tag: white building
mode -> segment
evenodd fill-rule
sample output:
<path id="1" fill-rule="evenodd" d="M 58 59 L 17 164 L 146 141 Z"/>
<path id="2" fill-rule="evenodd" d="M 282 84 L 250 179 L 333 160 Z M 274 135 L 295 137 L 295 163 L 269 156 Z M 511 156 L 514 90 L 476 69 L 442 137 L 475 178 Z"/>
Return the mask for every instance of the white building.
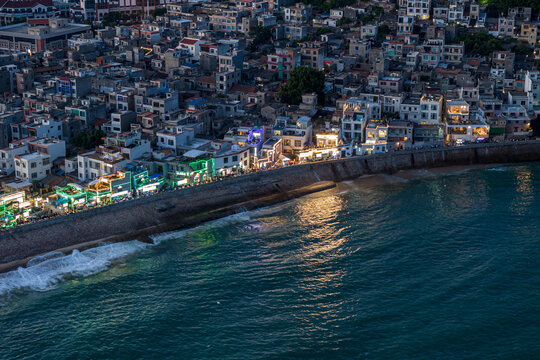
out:
<path id="1" fill-rule="evenodd" d="M 283 143 L 283 151 L 301 151 L 306 145 L 312 141 L 312 127 L 311 118 L 304 116 L 300 117 L 294 124 L 291 124 L 288 117 L 280 116 L 276 118 L 276 123 L 274 127 L 274 137 L 282 139 Z"/>
<path id="2" fill-rule="evenodd" d="M 40 154 L 49 156 L 51 163 L 58 159 L 66 156 L 66 144 L 64 140 L 52 139 L 45 138 L 41 139 L 33 140 L 28 142 L 29 152 L 36 152 Z"/>
<path id="3" fill-rule="evenodd" d="M 110 153 L 104 154 L 93 151 L 88 152 L 77 155 L 78 178 L 82 181 L 92 180 L 105 175 L 112 174 L 124 170 L 127 164 L 127 159 L 119 153 Z"/>
<path id="4" fill-rule="evenodd" d="M 0 170 L 6 175 L 10 175 L 15 172 L 15 157 L 19 155 L 23 155 L 29 153 L 27 142 L 30 140 L 26 139 L 17 141 L 11 142 L 7 148 L 0 149 Z"/>
<path id="5" fill-rule="evenodd" d="M 205 43 L 204 42 L 204 41 L 199 39 L 193 38 L 187 38 L 187 37 L 182 39 L 177 47 L 177 49 L 185 50 L 186 51 L 192 56 L 194 60 L 199 60 L 200 56 L 200 45 Z"/>
<path id="6" fill-rule="evenodd" d="M 381 106 L 379 103 L 362 100 L 358 100 L 357 98 L 350 98 L 345 103 L 343 107 L 342 128 L 342 137 L 345 142 L 357 141 L 362 142 L 364 141 L 365 133 L 365 127 L 369 119 L 381 119 Z"/>
<path id="7" fill-rule="evenodd" d="M 44 155 L 37 153 L 30 153 L 32 154 L 20 155 L 15 155 L 15 175 L 17 179 L 25 180 L 29 182 L 41 180 L 51 173 L 51 163 L 49 155 Z"/>
<path id="8" fill-rule="evenodd" d="M 424 95 L 420 100 L 420 112 L 419 123 L 423 125 L 430 125 L 439 124 L 441 120 L 443 103 L 442 104 L 443 99 L 442 95 Z"/>
<path id="9" fill-rule="evenodd" d="M 226 175 L 243 170 L 248 170 L 251 166 L 250 147 L 242 147 L 234 144 L 231 148 L 223 152 L 219 152 L 214 155 L 214 165 L 216 174 L 221 175 Z"/>
<path id="10" fill-rule="evenodd" d="M 28 137 L 45 138 L 49 138 L 62 139 L 63 131 L 63 125 L 62 121 L 56 120 L 52 118 L 40 118 L 35 120 L 31 123 L 22 123 L 11 124 L 12 136 L 12 140 L 19 140 Z"/>
<path id="11" fill-rule="evenodd" d="M 151 141 L 147 140 L 141 138 L 141 131 L 131 131 L 133 132 L 117 134 L 116 136 L 108 137 L 105 144 L 106 147 L 113 147 L 119 150 L 127 159 L 131 160 L 136 160 L 152 153 Z"/>
<path id="12" fill-rule="evenodd" d="M 410 16 L 422 19 L 422 20 L 429 19 L 430 15 L 431 0 L 407 0 L 407 16 Z"/>
<path id="13" fill-rule="evenodd" d="M 157 144 L 159 148 L 167 148 L 176 151 L 177 147 L 182 146 L 188 146 L 192 142 L 195 137 L 195 132 L 193 128 L 184 126 L 168 126 L 163 130 L 161 130 L 156 133 L 158 139 Z"/>

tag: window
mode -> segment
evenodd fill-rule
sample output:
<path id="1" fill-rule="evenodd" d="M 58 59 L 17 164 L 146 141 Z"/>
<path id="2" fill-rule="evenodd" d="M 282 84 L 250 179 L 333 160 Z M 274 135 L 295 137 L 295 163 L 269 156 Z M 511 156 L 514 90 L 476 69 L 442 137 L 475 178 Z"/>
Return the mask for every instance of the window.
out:
<path id="1" fill-rule="evenodd" d="M 224 157 L 223 161 L 225 164 L 229 162 L 229 161 L 228 157 Z"/>
<path id="2" fill-rule="evenodd" d="M 235 162 L 239 161 L 238 160 L 238 156 L 236 155 L 235 155 L 232 157 L 232 161 Z"/>

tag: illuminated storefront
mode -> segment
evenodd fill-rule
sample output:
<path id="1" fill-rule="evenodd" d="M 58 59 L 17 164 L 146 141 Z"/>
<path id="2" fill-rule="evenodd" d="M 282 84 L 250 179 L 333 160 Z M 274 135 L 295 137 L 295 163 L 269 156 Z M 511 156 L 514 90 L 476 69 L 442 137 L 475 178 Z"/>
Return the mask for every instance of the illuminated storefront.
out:
<path id="1" fill-rule="evenodd" d="M 68 186 L 61 188 L 56 190 L 56 195 L 58 196 L 58 200 L 56 202 L 57 207 L 65 207 L 74 208 L 86 205 L 88 199 L 88 195 L 84 188 L 79 185 L 75 184 L 68 184 Z"/>

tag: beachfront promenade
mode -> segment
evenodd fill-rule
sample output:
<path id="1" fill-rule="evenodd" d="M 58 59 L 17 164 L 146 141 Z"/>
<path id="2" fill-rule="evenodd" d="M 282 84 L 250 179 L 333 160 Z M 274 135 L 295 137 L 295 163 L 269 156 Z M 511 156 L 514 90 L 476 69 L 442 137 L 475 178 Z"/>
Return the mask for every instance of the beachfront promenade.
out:
<path id="1" fill-rule="evenodd" d="M 286 167 L 294 167 L 309 164 L 342 161 L 347 159 L 377 157 L 393 157 L 397 155 L 409 154 L 428 153 L 434 151 L 438 151 L 441 149 L 457 149 L 457 150 L 499 147 L 503 145 L 513 145 L 525 142 L 512 142 L 470 145 L 466 146 L 438 148 L 423 148 L 404 151 L 394 152 L 364 156 L 356 156 L 340 159 L 333 159 L 317 160 L 296 164 L 292 163 L 288 165 L 278 166 L 268 169 L 254 169 L 246 172 L 233 174 L 226 176 L 215 176 L 196 183 L 183 185 L 173 188 L 164 187 L 157 192 L 151 193 L 134 192 L 120 200 L 114 200 L 93 205 L 85 204 L 77 208 L 73 208 L 55 209 L 55 213 L 38 218 L 28 219 L 8 229 L 3 229 L 0 233 L 0 237 L 4 231 L 9 233 L 11 229 L 27 226 L 38 222 L 49 221 L 56 218 L 76 213 L 82 213 L 96 209 L 133 201 L 138 199 L 149 198 L 153 199 L 160 194 L 174 192 L 181 196 L 182 191 L 188 188 L 196 187 L 210 183 L 223 181 L 228 179 L 241 177 L 257 173 L 265 173 Z M 430 166 L 436 166 L 435 163 Z"/>

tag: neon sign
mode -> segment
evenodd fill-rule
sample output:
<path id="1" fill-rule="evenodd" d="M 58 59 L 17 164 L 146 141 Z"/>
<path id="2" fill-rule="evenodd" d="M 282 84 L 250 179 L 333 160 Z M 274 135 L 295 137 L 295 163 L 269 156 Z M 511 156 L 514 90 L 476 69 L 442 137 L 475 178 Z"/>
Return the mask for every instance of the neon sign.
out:
<path id="1" fill-rule="evenodd" d="M 253 128 L 249 130 L 247 137 L 247 144 L 253 146 L 255 146 L 260 145 L 263 139 L 263 133 L 262 129 Z"/>

